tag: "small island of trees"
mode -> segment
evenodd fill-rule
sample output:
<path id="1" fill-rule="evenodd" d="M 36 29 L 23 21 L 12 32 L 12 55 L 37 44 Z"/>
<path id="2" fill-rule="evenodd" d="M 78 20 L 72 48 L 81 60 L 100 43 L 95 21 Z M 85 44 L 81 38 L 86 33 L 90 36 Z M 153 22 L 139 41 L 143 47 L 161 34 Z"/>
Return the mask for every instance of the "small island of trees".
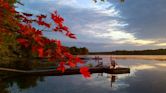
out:
<path id="1" fill-rule="evenodd" d="M 89 51 L 86 47 L 82 47 L 78 48 L 78 47 L 73 46 L 71 47 L 67 47 L 67 48 L 70 52 L 71 54 L 76 55 L 86 55 L 90 52 Z"/>

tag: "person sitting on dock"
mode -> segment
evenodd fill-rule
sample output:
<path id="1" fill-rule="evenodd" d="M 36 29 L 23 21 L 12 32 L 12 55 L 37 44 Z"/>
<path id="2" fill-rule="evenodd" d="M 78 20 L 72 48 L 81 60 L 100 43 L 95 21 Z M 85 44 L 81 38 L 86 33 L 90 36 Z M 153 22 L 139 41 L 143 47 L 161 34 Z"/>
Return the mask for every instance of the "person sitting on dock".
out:
<path id="1" fill-rule="evenodd" d="M 116 65 L 119 65 L 114 61 L 116 60 L 112 59 L 112 57 L 110 58 L 111 64 L 110 68 L 111 68 L 115 69 Z"/>

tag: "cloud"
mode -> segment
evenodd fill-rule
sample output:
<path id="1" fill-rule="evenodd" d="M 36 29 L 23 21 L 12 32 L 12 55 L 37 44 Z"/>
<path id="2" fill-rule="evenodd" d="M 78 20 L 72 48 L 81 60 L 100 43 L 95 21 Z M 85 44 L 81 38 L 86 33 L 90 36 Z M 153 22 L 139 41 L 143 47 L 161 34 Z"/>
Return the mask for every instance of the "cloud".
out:
<path id="1" fill-rule="evenodd" d="M 155 45 L 157 46 L 166 46 L 166 43 L 159 43 L 157 44 Z"/>
<path id="2" fill-rule="evenodd" d="M 125 3 L 122 4 L 117 2 L 113 0 L 109 0 L 110 3 L 115 5 L 118 10 L 120 11 L 120 15 L 124 17 L 124 21 L 128 23 L 129 24 L 127 28 L 125 29 L 129 32 L 134 32 L 136 33 L 136 37 L 144 39 L 163 39 L 166 35 L 166 30 L 165 32 L 166 26 L 165 27 L 166 22 L 166 18 L 165 16 L 166 14 L 166 9 L 165 11 L 166 5 L 166 1 L 164 0 L 149 0 L 151 1 L 145 0 L 141 0 L 137 1 L 133 0 L 126 0 Z"/>
<path id="3" fill-rule="evenodd" d="M 165 8 L 166 8 L 165 4 L 166 4 L 165 0 L 150 0 L 152 1 L 140 0 L 138 1 L 128 0 L 124 3 L 120 3 L 115 0 L 108 0 L 108 2 L 102 2 L 94 3 L 93 0 L 72 0 L 68 1 L 64 0 L 40 0 L 40 2 L 36 0 L 21 0 L 26 6 L 19 6 L 16 10 L 34 13 L 36 14 L 41 13 L 48 14 L 54 10 L 58 10 L 58 13 L 63 16 L 65 20 L 65 24 L 69 27 L 71 31 L 77 35 L 78 39 L 74 40 L 69 39 L 59 33 L 45 32 L 45 36 L 52 38 L 56 38 L 61 39 L 65 45 L 73 46 L 72 45 L 82 46 L 86 46 L 92 51 L 106 51 L 120 49 L 144 49 L 151 48 L 151 49 L 164 47 L 166 42 L 165 38 L 166 34 L 165 27 L 166 21 L 165 15 L 166 13 Z"/>

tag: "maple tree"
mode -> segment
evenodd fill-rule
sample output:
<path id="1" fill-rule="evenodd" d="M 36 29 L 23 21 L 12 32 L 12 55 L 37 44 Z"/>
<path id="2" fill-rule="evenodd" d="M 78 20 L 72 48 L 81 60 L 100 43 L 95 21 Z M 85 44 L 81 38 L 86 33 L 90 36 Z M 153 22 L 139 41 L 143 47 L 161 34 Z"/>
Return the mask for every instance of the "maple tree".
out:
<path id="1" fill-rule="evenodd" d="M 9 36 L 9 37 L 13 34 L 17 34 L 16 40 L 18 43 L 19 44 L 25 48 L 31 50 L 33 54 L 34 53 L 36 54 L 41 58 L 48 58 L 48 61 L 53 61 L 57 60 L 59 61 L 59 65 L 57 68 L 57 70 L 59 70 L 63 72 L 65 71 L 66 67 L 77 67 L 75 66 L 79 63 L 81 64 L 85 63 L 77 56 L 74 56 L 62 45 L 60 40 L 54 39 L 50 39 L 46 38 L 43 34 L 43 29 L 39 29 L 38 27 L 34 27 L 33 24 L 37 24 L 38 26 L 43 27 L 53 32 L 60 32 L 64 34 L 66 36 L 72 39 L 76 39 L 76 38 L 75 34 L 72 33 L 67 26 L 64 25 L 64 19 L 55 11 L 49 15 L 44 15 L 42 14 L 36 15 L 28 13 L 20 12 L 16 11 L 14 5 L 12 4 L 17 1 L 15 0 L 0 0 L 0 19 L 1 33 L 3 33 Z M 81 72 L 84 77 L 90 77 L 89 69 L 86 67 L 80 67 L 80 74 Z M 6 17 L 9 26 L 3 27 L 4 23 L 5 25 L 4 16 L 5 18 L 8 13 L 7 19 Z M 52 18 L 50 19 L 54 22 L 52 23 L 48 23 L 50 22 L 44 21 L 48 18 Z M 4 39 L 5 38 L 0 38 L 1 43 L 3 43 Z M 11 30 L 11 28 L 13 28 L 16 30 Z M 12 2 L 14 2 L 13 3 L 9 3 Z"/>

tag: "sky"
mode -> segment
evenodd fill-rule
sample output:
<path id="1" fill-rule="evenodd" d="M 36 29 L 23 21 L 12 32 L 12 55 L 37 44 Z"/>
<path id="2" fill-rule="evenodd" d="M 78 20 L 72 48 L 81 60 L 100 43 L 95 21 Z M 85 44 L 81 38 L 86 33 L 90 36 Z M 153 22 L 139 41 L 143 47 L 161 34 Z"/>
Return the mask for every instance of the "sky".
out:
<path id="1" fill-rule="evenodd" d="M 138 50 L 151 49 L 166 48 L 166 0 L 127 0 L 123 3 L 119 2 L 119 0 L 108 0 L 104 2 L 99 1 L 95 4 L 93 0 L 20 0 L 25 6 L 16 5 L 18 11 L 26 12 L 36 14 L 49 14 L 54 11 L 57 10 L 60 15 L 65 19 L 65 23 L 70 29 L 70 31 L 77 35 L 77 40 L 73 40 L 66 37 L 62 34 L 49 32 L 44 32 L 44 35 L 49 38 L 59 39 L 62 40 L 63 44 L 67 46 L 87 47 L 91 52 L 107 51 L 122 50 Z"/>

